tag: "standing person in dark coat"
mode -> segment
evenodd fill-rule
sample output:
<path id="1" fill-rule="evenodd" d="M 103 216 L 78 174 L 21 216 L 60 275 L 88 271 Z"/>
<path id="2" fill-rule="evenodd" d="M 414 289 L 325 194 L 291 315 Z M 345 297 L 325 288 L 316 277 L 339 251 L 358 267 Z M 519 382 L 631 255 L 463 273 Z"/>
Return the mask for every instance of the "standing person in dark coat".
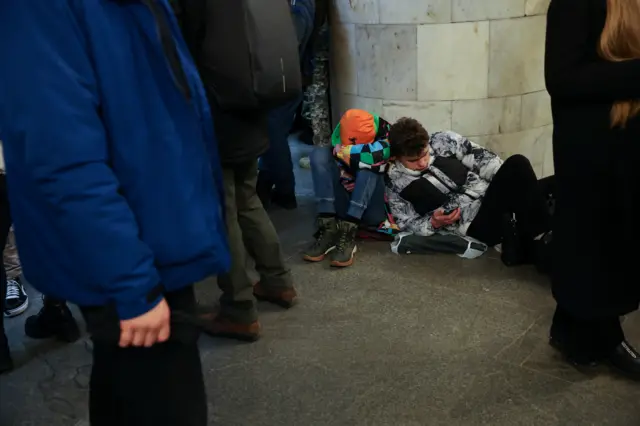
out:
<path id="1" fill-rule="evenodd" d="M 285 264 L 278 235 L 256 192 L 258 173 L 258 157 L 267 151 L 269 145 L 267 109 L 226 110 L 217 105 L 215 93 L 210 89 L 216 85 L 208 78 L 213 74 L 207 65 L 213 62 L 209 52 L 215 52 L 209 43 L 223 43 L 228 41 L 213 39 L 207 36 L 207 28 L 212 25 L 204 0 L 179 0 L 173 3 L 186 41 L 200 69 L 212 110 L 223 174 L 227 228 L 232 260 L 230 273 L 218 276 L 218 284 L 223 293 L 220 299 L 220 311 L 204 329 L 212 335 L 250 341 L 258 340 L 261 331 L 255 299 L 267 301 L 288 309 L 295 304 L 297 297 L 290 271 Z M 256 269 L 260 276 L 260 282 L 254 285 L 247 272 L 247 252 L 255 262 Z"/>
<path id="2" fill-rule="evenodd" d="M 210 417 L 199 352 L 194 283 L 229 270 L 230 259 L 222 211 L 222 178 L 210 111 L 201 82 L 167 0 L 32 0 L 24 1 L 0 0 L 0 115 L 6 170 L 7 191 L 20 259 L 26 280 L 45 295 L 79 305 L 91 335 L 93 363 L 89 386 L 89 413 L 91 426 L 206 426 Z"/>
<path id="3" fill-rule="evenodd" d="M 548 14 L 545 70 L 547 87 L 551 96 L 554 125 L 553 143 L 557 193 L 554 235 L 555 254 L 553 277 L 553 293 L 558 304 L 551 330 L 551 341 L 573 364 L 590 365 L 606 362 L 616 367 L 629 377 L 640 379 L 640 355 L 625 339 L 619 317 L 638 309 L 640 298 L 640 285 L 636 277 L 638 228 L 636 210 L 633 205 L 640 197 L 640 189 L 637 182 L 637 164 L 640 155 L 640 0 L 552 0 Z M 601 226 L 609 221 L 613 226 Z"/>

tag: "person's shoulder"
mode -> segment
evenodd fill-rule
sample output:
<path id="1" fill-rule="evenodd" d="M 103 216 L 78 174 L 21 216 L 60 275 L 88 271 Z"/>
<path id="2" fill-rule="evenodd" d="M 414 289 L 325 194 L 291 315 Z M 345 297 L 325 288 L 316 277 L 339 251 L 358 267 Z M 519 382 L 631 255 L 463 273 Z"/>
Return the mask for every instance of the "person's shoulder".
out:
<path id="1" fill-rule="evenodd" d="M 444 131 L 439 131 L 432 134 L 430 139 L 432 146 L 441 143 L 447 144 L 461 142 L 465 140 L 465 137 L 451 130 L 446 130 Z"/>

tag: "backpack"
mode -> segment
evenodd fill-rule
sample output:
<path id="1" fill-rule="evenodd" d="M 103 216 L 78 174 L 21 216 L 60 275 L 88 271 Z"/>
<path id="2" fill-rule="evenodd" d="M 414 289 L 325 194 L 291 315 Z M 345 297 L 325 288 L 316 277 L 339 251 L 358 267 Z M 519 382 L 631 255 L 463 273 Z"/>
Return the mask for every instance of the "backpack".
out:
<path id="1" fill-rule="evenodd" d="M 288 2 L 281 0 L 179 0 L 180 21 L 185 39 L 199 68 L 202 79 L 209 95 L 219 108 L 226 111 L 269 108 L 284 104 L 301 96 L 302 90 L 298 44 Z"/>

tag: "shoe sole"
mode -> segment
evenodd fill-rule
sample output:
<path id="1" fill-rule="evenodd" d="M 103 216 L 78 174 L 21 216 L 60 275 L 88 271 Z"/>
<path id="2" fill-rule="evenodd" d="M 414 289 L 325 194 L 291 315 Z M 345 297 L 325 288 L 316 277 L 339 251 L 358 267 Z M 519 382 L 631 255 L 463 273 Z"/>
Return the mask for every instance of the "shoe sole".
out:
<path id="1" fill-rule="evenodd" d="M 23 313 L 27 310 L 29 306 L 29 303 L 28 298 L 22 305 L 12 310 L 5 310 L 4 315 L 6 318 L 10 318 L 18 316 Z"/>
<path id="2" fill-rule="evenodd" d="M 270 298 L 266 296 L 254 293 L 254 297 L 259 301 L 263 302 L 267 302 L 278 306 L 287 309 L 291 308 L 297 304 L 297 297 L 290 301 L 282 300 L 284 299 Z"/>
<path id="3" fill-rule="evenodd" d="M 52 339 L 54 338 L 62 342 L 68 343 L 72 343 L 76 341 L 80 338 L 81 334 L 77 324 L 76 324 L 74 328 L 67 330 L 60 331 L 60 330 L 53 331 L 50 333 L 45 333 L 41 334 L 27 333 L 26 329 L 24 334 L 31 338 L 37 340 Z"/>
<path id="4" fill-rule="evenodd" d="M 232 339 L 251 343 L 256 341 L 261 338 L 261 334 L 246 334 L 226 332 L 216 332 L 209 330 L 206 327 L 202 330 L 211 337 Z"/>
<path id="5" fill-rule="evenodd" d="M 303 260 L 310 262 L 315 263 L 323 261 L 326 257 L 331 251 L 335 250 L 335 246 L 332 246 L 326 251 L 322 255 L 314 257 L 313 256 L 305 255 L 303 256 Z"/>
<path id="6" fill-rule="evenodd" d="M 559 352 L 565 361 L 581 373 L 590 376 L 595 376 L 601 373 L 606 373 L 607 369 L 613 374 L 634 381 L 640 381 L 640 374 L 629 373 L 629 372 L 622 369 L 608 360 L 604 360 L 600 363 L 583 364 L 575 361 L 566 355 L 561 344 L 551 337 L 549 341 L 550 346 Z"/>
<path id="7" fill-rule="evenodd" d="M 329 264 L 333 267 L 338 268 L 343 268 L 348 267 L 353 265 L 355 259 L 355 255 L 357 251 L 357 246 L 354 246 L 354 248 L 351 254 L 351 256 L 349 260 L 345 262 L 333 261 Z"/>

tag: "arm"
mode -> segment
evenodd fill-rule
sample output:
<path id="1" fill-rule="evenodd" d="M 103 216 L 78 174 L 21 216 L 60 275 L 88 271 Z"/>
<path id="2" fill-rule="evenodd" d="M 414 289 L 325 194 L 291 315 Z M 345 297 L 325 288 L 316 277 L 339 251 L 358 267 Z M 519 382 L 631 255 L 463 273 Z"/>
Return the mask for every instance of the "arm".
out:
<path id="1" fill-rule="evenodd" d="M 592 101 L 611 102 L 636 98 L 640 98 L 640 59 L 621 62 L 608 62 L 594 57 L 596 46 L 593 42 L 593 32 L 597 31 L 597 41 L 602 29 L 589 27 L 593 20 L 594 7 L 597 2 L 590 0 L 552 0 L 548 11 L 547 24 L 545 64 L 545 76 L 547 89 L 552 97 Z"/>
<path id="2" fill-rule="evenodd" d="M 464 164 L 467 168 L 471 170 L 482 178 L 490 182 L 493 178 L 503 163 L 502 159 L 498 155 L 487 149 L 454 132 L 449 131 L 445 132 L 435 133 L 432 137 L 430 142 L 433 150 L 437 156 L 448 157 L 454 156 Z"/>
<path id="3" fill-rule="evenodd" d="M 421 236 L 430 236 L 435 234 L 436 232 L 431 222 L 432 216 L 428 215 L 422 216 L 417 213 L 411 203 L 405 200 L 392 188 L 388 187 L 386 191 L 391 212 L 396 221 L 397 224 L 402 231 L 408 231 Z"/>
<path id="4" fill-rule="evenodd" d="M 115 304 L 121 319 L 135 318 L 157 306 L 163 297 L 147 300 L 147 296 L 159 283 L 159 276 L 154 264 L 154 253 L 139 237 L 141 232 L 127 202 L 119 192 L 119 182 L 108 164 L 109 150 L 105 128 L 98 113 L 99 102 L 94 71 L 86 51 L 86 41 L 68 2 L 57 0 L 22 1 L 0 0 L 0 59 L 11 58 L 11 65 L 1 70 L 0 91 L 3 95 L 0 104 L 0 121 L 4 122 L 5 136 L 14 143 L 11 168 L 20 168 L 25 180 L 38 191 L 37 197 L 45 204 L 56 233 L 63 236 L 82 273 L 83 285 L 95 287 L 97 292 L 104 292 Z"/>
<path id="5" fill-rule="evenodd" d="M 348 168 L 353 171 L 361 169 L 365 169 L 380 173 L 383 171 L 383 167 L 388 161 L 390 157 L 390 144 L 386 141 L 379 141 L 368 144 L 350 145 L 341 145 L 335 157 Z"/>

